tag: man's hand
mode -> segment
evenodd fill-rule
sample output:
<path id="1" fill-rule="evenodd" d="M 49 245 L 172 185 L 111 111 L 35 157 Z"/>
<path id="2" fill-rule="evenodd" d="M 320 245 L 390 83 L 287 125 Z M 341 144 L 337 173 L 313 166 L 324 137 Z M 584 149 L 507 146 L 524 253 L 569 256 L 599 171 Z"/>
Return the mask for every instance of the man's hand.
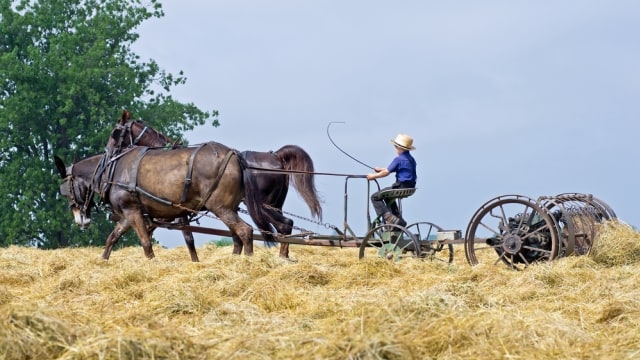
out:
<path id="1" fill-rule="evenodd" d="M 367 178 L 368 180 L 372 180 L 378 178 L 386 177 L 389 173 L 389 171 L 385 168 L 378 167 L 374 167 L 374 169 L 376 172 L 377 173 L 373 173 L 367 174 Z"/>

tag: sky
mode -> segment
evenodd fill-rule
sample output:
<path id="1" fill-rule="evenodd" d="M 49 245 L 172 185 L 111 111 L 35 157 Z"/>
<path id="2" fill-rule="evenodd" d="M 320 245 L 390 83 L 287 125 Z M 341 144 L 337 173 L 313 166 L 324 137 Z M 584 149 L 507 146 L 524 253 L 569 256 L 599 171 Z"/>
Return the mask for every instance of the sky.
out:
<path id="1" fill-rule="evenodd" d="M 179 102 L 193 103 L 204 110 L 218 110 L 221 127 L 201 126 L 184 136 L 192 144 L 214 140 L 239 150 L 270 151 L 287 144 L 299 145 L 311 155 L 317 172 L 364 175 L 372 170 L 342 153 L 330 140 L 365 165 L 386 167 L 396 154 L 390 140 L 401 132 L 413 136 L 418 170 L 417 192 L 402 203 L 407 222 L 428 221 L 447 229 L 465 230 L 476 209 L 497 196 L 516 194 L 534 198 L 569 192 L 592 194 L 611 206 L 621 220 L 635 226 L 640 225 L 638 177 L 640 94 L 640 2 L 633 0 L 594 1 L 590 0 L 386 1 L 366 0 L 280 1 L 193 1 L 164 0 L 164 18 L 147 20 L 138 30 L 140 38 L 132 48 L 143 60 L 152 59 L 170 73 L 184 72 L 188 82 L 170 92 Z M 324 223 L 343 227 L 345 182 L 344 176 L 316 175 L 316 185 L 323 203 L 324 218 L 318 223 L 293 218 L 296 226 L 321 234 L 330 234 Z M 365 179 L 348 181 L 347 221 L 360 237 L 365 235 L 368 200 Z M 291 189 L 283 210 L 307 218 L 311 215 L 295 191 Z M 162 245 L 172 247 L 184 245 L 180 231 L 159 229 L 155 235 Z M 204 219 L 202 226 L 224 228 L 217 220 Z M 212 240 L 210 235 L 196 234 L 197 246 Z M 392 184 L 394 175 L 379 180 L 382 187 Z"/>

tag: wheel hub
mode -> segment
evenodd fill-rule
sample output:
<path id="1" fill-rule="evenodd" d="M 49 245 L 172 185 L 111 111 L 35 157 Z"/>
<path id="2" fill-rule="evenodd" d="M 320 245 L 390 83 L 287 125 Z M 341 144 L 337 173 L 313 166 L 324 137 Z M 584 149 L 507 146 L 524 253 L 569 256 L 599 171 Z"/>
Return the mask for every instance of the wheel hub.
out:
<path id="1" fill-rule="evenodd" d="M 402 252 L 398 247 L 393 244 L 389 243 L 385 243 L 378 251 L 378 256 L 382 258 L 386 259 L 390 261 L 400 261 L 400 260 L 402 256 Z"/>
<path id="2" fill-rule="evenodd" d="M 509 234 L 503 238 L 503 240 L 502 247 L 505 252 L 511 254 L 515 254 L 521 251 L 523 242 L 521 238 L 517 235 L 513 234 Z"/>

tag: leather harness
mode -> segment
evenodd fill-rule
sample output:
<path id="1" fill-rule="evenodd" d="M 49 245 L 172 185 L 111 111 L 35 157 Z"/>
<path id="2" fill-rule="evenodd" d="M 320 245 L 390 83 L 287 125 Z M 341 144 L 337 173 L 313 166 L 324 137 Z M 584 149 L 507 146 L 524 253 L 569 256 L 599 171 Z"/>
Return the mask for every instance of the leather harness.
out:
<path id="1" fill-rule="evenodd" d="M 119 159 L 124 153 L 109 160 L 110 166 L 108 173 L 108 179 L 101 188 L 101 196 L 104 200 L 108 194 L 109 184 L 115 184 L 136 195 L 142 195 L 148 198 L 168 206 L 181 206 L 187 199 L 187 195 L 192 183 L 193 170 L 195 157 L 199 151 L 209 144 L 205 143 L 197 147 L 190 156 L 185 177 L 181 198 L 178 204 L 149 192 L 138 185 L 138 175 L 141 162 L 150 149 L 149 147 L 136 147 L 140 150 L 136 155 L 131 167 L 131 175 L 127 183 L 117 182 L 113 182 L 114 170 Z M 214 180 L 209 188 L 194 211 L 201 211 L 204 205 L 209 199 L 221 180 L 232 156 L 238 153 L 234 150 L 230 150 L 225 155 Z M 142 206 L 139 196 L 138 197 L 138 203 Z M 215 153 L 216 149 L 212 149 Z"/>

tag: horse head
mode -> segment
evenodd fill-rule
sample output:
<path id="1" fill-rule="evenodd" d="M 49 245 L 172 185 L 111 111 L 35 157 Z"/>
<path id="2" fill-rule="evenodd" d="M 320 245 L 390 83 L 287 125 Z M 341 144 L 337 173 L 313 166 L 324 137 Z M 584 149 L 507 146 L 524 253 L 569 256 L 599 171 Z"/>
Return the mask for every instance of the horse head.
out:
<path id="1" fill-rule="evenodd" d="M 93 198 L 93 193 L 91 176 L 87 177 L 84 170 L 90 168 L 92 164 L 85 164 L 86 160 L 73 164 L 67 167 L 61 158 L 55 155 L 55 164 L 61 177 L 64 181 L 60 186 L 60 194 L 67 198 L 71 210 L 74 217 L 74 222 L 83 230 L 91 224 L 91 210 L 95 205 Z M 102 156 L 98 156 L 97 158 L 99 161 Z"/>
<path id="2" fill-rule="evenodd" d="M 169 138 L 155 129 L 149 126 L 142 120 L 131 120 L 131 113 L 125 110 L 120 119 L 112 130 L 106 149 L 107 153 L 111 156 L 124 149 L 133 146 L 166 147 L 170 145 L 174 147 L 181 143 L 178 141 L 172 142 Z"/>

